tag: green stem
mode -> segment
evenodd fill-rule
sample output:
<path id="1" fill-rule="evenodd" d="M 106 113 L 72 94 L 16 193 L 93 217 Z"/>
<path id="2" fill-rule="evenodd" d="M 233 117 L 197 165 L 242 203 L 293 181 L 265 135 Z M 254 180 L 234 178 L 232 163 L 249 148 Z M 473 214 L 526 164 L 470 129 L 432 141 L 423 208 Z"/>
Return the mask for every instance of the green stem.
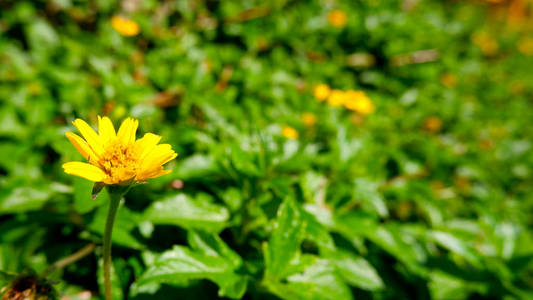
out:
<path id="1" fill-rule="evenodd" d="M 104 237 L 103 246 L 103 258 L 104 276 L 105 298 L 107 300 L 112 300 L 111 287 L 111 261 L 112 231 L 116 214 L 118 210 L 119 204 L 123 194 L 121 193 L 114 193 L 110 191 L 110 201 L 108 213 L 106 221 Z"/>

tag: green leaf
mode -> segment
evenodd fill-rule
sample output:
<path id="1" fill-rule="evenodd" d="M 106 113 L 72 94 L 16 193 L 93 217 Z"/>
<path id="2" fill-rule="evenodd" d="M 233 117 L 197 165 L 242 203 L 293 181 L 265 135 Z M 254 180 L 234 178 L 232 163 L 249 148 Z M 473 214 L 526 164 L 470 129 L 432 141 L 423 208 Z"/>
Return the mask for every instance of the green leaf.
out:
<path id="1" fill-rule="evenodd" d="M 104 203 L 108 203 L 109 197 L 106 190 L 100 196 L 93 200 L 91 196 L 91 192 L 93 189 L 93 183 L 87 180 L 80 178 L 76 177 L 73 179 L 74 185 L 74 207 L 76 211 L 82 214 L 86 213 L 92 210 L 96 207 L 103 205 Z"/>
<path id="2" fill-rule="evenodd" d="M 467 261 L 475 266 L 480 266 L 481 262 L 478 255 L 474 249 L 464 241 L 453 235 L 449 233 L 440 231 L 431 231 L 429 234 L 432 239 L 441 246 L 458 255 L 462 257 Z"/>
<path id="3" fill-rule="evenodd" d="M 334 264 L 342 278 L 351 285 L 364 289 L 373 291 L 374 290 L 381 290 L 384 286 L 382 281 L 378 274 L 372 265 L 362 257 L 359 257 L 349 252 L 338 250 L 338 251 L 329 255 L 330 259 Z"/>
<path id="4" fill-rule="evenodd" d="M 431 299 L 441 300 L 454 299 L 468 299 L 470 295 L 477 292 L 483 294 L 487 291 L 488 286 L 480 283 L 472 283 L 465 280 L 440 271 L 435 271 L 430 274 L 429 291 L 430 289 Z"/>
<path id="5" fill-rule="evenodd" d="M 191 248 L 204 254 L 212 256 L 219 256 L 226 259 L 231 262 L 234 268 L 239 268 L 242 264 L 242 258 L 225 243 L 218 235 L 214 234 L 204 233 L 206 232 L 188 231 L 188 242 Z"/>
<path id="6" fill-rule="evenodd" d="M 319 260 L 305 269 L 303 273 L 293 275 L 287 278 L 287 283 L 275 282 L 266 282 L 268 289 L 282 299 L 295 300 L 305 300 L 309 299 L 314 300 L 347 300 L 352 299 L 351 292 L 344 282 L 337 276 L 333 267 L 328 260 Z"/>
<path id="7" fill-rule="evenodd" d="M 241 298 L 246 289 L 247 281 L 245 277 L 235 273 L 233 263 L 226 258 L 216 255 L 215 256 L 193 251 L 185 247 L 180 246 L 176 246 L 171 250 L 167 251 L 162 254 L 151 264 L 143 275 L 136 282 L 139 289 L 144 285 L 154 283 L 162 283 L 183 285 L 191 280 L 206 279 L 213 281 L 219 286 L 219 295 L 224 297 L 235 298 Z"/>
<path id="8" fill-rule="evenodd" d="M 103 182 L 95 182 L 91 191 L 91 197 L 94 201 L 99 194 L 105 185 Z"/>
<path id="9" fill-rule="evenodd" d="M 5 190 L 0 193 L 0 214 L 16 213 L 37 210 L 41 208 L 51 196 L 53 192 L 48 188 L 42 187 L 38 187 L 20 186 L 22 187 L 17 187 L 11 190 Z"/>
<path id="10" fill-rule="evenodd" d="M 199 229 L 211 232 L 218 232 L 227 226 L 227 222 L 229 218 L 229 211 L 223 206 L 207 202 L 200 199 L 193 200 L 184 194 L 179 194 L 174 196 L 169 196 L 160 201 L 153 203 L 146 211 L 144 215 L 144 220 L 150 221 L 155 224 L 176 225 L 188 229 Z"/>
<path id="11" fill-rule="evenodd" d="M 356 198 L 362 202 L 362 206 L 365 211 L 373 212 L 377 213 L 381 217 L 386 217 L 389 215 L 387 207 L 384 200 L 381 196 L 377 190 L 378 185 L 370 180 L 363 178 L 359 178 L 354 180 L 354 194 Z"/>
<path id="12" fill-rule="evenodd" d="M 287 197 L 279 207 L 277 217 L 272 234 L 268 242 L 264 248 L 266 271 L 265 277 L 275 279 L 281 279 L 286 277 L 292 271 L 289 267 L 292 260 L 296 259 L 299 254 L 300 244 L 303 239 L 305 232 L 305 226 L 302 219 L 300 210 L 295 202 L 292 198 Z"/>
<path id="13" fill-rule="evenodd" d="M 178 168 L 174 171 L 174 175 L 184 180 L 198 178 L 202 178 L 209 175 L 216 173 L 219 169 L 213 157 L 199 154 L 195 154 L 180 161 Z"/>

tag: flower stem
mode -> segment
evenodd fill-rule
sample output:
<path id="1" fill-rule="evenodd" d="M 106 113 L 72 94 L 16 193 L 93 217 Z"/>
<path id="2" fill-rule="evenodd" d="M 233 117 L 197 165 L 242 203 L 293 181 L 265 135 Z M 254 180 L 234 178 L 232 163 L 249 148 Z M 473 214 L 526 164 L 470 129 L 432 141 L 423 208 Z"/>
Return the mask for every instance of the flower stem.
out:
<path id="1" fill-rule="evenodd" d="M 112 300 L 111 287 L 111 249 L 112 243 L 111 239 L 112 235 L 112 231 L 116 214 L 118 210 L 119 204 L 123 194 L 110 192 L 110 201 L 108 213 L 106 221 L 104 237 L 103 246 L 103 258 L 104 276 L 105 298 L 107 300 Z"/>

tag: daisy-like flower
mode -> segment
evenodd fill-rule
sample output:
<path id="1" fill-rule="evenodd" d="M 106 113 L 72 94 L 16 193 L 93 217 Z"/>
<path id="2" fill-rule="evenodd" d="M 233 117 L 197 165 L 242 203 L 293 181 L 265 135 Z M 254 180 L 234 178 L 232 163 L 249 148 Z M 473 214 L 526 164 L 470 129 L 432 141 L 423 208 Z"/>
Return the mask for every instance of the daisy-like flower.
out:
<path id="1" fill-rule="evenodd" d="M 322 83 L 317 85 L 313 88 L 313 94 L 315 98 L 319 101 L 323 101 L 327 99 L 331 92 L 331 90 L 329 86 L 325 84 Z"/>
<path id="2" fill-rule="evenodd" d="M 302 121 L 306 126 L 311 127 L 309 126 L 314 126 L 316 123 L 316 117 L 314 114 L 307 112 L 305 113 L 303 113 L 301 117 Z"/>
<path id="3" fill-rule="evenodd" d="M 141 138 L 136 141 L 136 133 L 138 126 L 138 121 L 127 117 L 122 123 L 117 133 L 109 117 L 98 117 L 98 134 L 86 122 L 78 118 L 73 123 L 79 130 L 83 138 L 71 132 L 66 132 L 66 136 L 89 163 L 79 162 L 67 162 L 62 166 L 67 174 L 78 176 L 96 182 L 101 182 L 108 185 L 128 185 L 135 182 L 141 182 L 151 178 L 155 178 L 170 173 L 172 170 L 164 170 L 162 165 L 173 159 L 177 156 L 169 144 L 158 144 L 162 137 L 148 132 Z"/>
<path id="4" fill-rule="evenodd" d="M 121 34 L 125 36 L 134 36 L 140 33 L 140 28 L 138 24 L 134 21 L 130 19 L 124 17 L 118 16 L 113 16 L 111 19 L 111 24 L 112 28 Z"/>
<path id="5" fill-rule="evenodd" d="M 339 9 L 335 9 L 335 10 L 330 11 L 328 15 L 328 22 L 332 25 L 339 28 L 343 28 L 346 25 L 347 21 L 347 16 L 345 12 Z"/>
<path id="6" fill-rule="evenodd" d="M 346 93 L 345 100 L 343 104 L 347 109 L 355 111 L 361 114 L 366 115 L 373 113 L 375 109 L 374 105 L 368 96 L 362 91 L 355 91 L 351 90 Z"/>
<path id="7" fill-rule="evenodd" d="M 299 135 L 298 131 L 292 127 L 290 126 L 284 126 L 282 129 L 282 134 L 285 138 L 292 139 L 297 139 Z"/>
<path id="8" fill-rule="evenodd" d="M 335 89 L 333 90 L 332 90 L 327 99 L 327 102 L 329 106 L 336 107 L 340 106 L 345 102 L 346 94 L 344 91 Z"/>
<path id="9" fill-rule="evenodd" d="M 524 37 L 520 39 L 517 45 L 518 50 L 522 53 L 526 55 L 532 56 L 533 54 L 533 38 L 531 37 Z"/>

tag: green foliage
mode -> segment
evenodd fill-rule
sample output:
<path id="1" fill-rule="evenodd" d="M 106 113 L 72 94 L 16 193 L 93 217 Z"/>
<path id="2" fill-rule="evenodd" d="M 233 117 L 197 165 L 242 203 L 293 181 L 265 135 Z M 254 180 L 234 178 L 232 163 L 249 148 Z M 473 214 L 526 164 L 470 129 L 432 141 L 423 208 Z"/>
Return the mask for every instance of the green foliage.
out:
<path id="1" fill-rule="evenodd" d="M 0 1 L 0 286 L 12 286 L 19 274 L 41 274 L 55 262 L 94 242 L 96 251 L 43 277 L 32 276 L 41 283 L 54 283 L 59 296 L 102 299 L 103 286 L 101 246 L 109 199 L 105 188 L 98 194 L 92 183 L 63 173 L 63 162 L 83 160 L 63 134 L 74 129 L 70 122 L 79 116 L 95 126 L 98 115 L 109 115 L 117 128 L 127 115 L 139 119 L 139 136 L 149 131 L 160 135 L 180 156 L 167 166 L 173 173 L 131 188 L 120 206 L 113 231 L 113 294 L 116 299 L 500 299 L 533 299 L 533 122 L 532 100 L 533 31 L 509 12 L 506 3 L 490 4 L 479 1 L 347 1 L 153 1 L 53 1 Z M 336 90 L 364 90 L 376 108 L 372 114 L 364 115 L 314 99 L 313 87 L 320 82 Z M 129 17 L 139 25 L 140 34 L 125 37 L 111 27 L 110 19 L 117 14 Z M 346 13 L 348 23 L 341 28 L 328 24 L 328 14 L 336 8 Z M 282 135 L 285 125 L 295 129 L 299 137 L 292 139 Z M 316 124 L 306 124 L 301 118 L 305 112 L 316 116 Z"/>

